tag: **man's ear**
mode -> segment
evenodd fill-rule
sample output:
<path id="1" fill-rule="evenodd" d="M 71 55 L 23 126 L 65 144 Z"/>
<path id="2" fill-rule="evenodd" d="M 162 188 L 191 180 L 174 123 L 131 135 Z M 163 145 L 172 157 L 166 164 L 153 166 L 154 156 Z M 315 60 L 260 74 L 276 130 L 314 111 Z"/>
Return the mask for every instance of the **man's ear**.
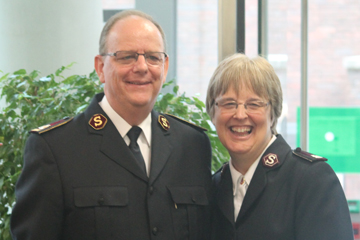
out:
<path id="1" fill-rule="evenodd" d="M 94 64 L 95 70 L 96 71 L 100 81 L 103 83 L 105 83 L 105 79 L 103 70 L 104 66 L 104 57 L 100 55 L 96 55 L 98 56 L 95 56 L 94 60 Z"/>
<path id="2" fill-rule="evenodd" d="M 165 60 L 164 67 L 163 83 L 164 84 L 166 80 L 167 72 L 168 74 L 169 60 L 169 56 L 167 56 Z"/>

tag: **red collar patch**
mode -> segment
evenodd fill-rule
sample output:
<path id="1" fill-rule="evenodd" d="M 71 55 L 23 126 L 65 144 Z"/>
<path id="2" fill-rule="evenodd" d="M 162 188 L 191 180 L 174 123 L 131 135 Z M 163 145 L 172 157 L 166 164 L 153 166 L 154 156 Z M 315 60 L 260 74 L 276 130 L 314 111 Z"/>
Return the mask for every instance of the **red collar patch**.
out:
<path id="1" fill-rule="evenodd" d="M 89 124 L 90 126 L 96 130 L 99 130 L 104 128 L 107 122 L 107 118 L 105 117 L 101 114 L 96 114 L 90 119 Z"/>
<path id="2" fill-rule="evenodd" d="M 158 120 L 159 124 L 161 125 L 164 130 L 168 131 L 170 129 L 170 125 L 169 121 L 164 117 L 165 116 L 159 115 Z"/>
<path id="3" fill-rule="evenodd" d="M 278 156 L 276 154 L 270 153 L 269 154 L 265 156 L 262 158 L 262 162 L 263 166 L 270 168 L 271 168 L 279 164 Z"/>

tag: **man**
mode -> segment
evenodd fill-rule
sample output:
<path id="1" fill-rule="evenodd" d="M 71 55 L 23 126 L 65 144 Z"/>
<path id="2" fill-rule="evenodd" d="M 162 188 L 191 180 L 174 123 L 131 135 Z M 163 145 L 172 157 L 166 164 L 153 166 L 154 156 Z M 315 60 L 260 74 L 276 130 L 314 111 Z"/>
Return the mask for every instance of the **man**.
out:
<path id="1" fill-rule="evenodd" d="M 24 168 L 16 187 L 17 202 L 12 212 L 11 227 L 13 239 L 55 240 L 60 239 L 73 240 L 112 239 L 140 240 L 153 239 L 165 240 L 178 239 L 208 239 L 208 211 L 211 177 L 210 167 L 211 155 L 210 143 L 205 133 L 197 127 L 170 116 L 160 114 L 152 110 L 158 94 L 166 78 L 169 58 L 165 52 L 165 40 L 162 28 L 149 16 L 139 11 L 126 11 L 112 17 L 104 27 L 100 41 L 100 55 L 95 56 L 95 68 L 104 87 L 104 93 L 96 95 L 86 111 L 72 119 L 67 119 L 33 130 L 27 142 L 24 157 Z M 131 137 L 135 130 L 140 136 Z"/>

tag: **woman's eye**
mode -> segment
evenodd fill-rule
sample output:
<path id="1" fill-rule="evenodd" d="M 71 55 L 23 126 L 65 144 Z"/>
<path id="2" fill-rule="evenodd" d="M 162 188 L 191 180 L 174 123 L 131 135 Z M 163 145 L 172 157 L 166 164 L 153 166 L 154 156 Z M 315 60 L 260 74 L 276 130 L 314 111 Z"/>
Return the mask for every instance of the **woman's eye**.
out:
<path id="1" fill-rule="evenodd" d="M 260 104 L 256 103 L 250 103 L 246 104 L 248 107 L 255 108 L 259 108 L 260 106 Z"/>
<path id="2" fill-rule="evenodd" d="M 227 108 L 231 108 L 236 107 L 237 104 L 232 102 L 228 103 L 225 103 L 223 106 Z"/>

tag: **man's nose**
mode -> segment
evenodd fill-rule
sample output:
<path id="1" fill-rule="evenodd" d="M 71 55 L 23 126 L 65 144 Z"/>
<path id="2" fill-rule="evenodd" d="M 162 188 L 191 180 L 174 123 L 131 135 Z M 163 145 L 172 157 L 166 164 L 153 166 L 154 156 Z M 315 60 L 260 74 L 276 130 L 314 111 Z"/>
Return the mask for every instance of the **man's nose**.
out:
<path id="1" fill-rule="evenodd" d="M 148 67 L 145 56 L 144 54 L 139 54 L 137 60 L 134 64 L 134 69 L 136 70 L 143 71 L 147 71 Z"/>

